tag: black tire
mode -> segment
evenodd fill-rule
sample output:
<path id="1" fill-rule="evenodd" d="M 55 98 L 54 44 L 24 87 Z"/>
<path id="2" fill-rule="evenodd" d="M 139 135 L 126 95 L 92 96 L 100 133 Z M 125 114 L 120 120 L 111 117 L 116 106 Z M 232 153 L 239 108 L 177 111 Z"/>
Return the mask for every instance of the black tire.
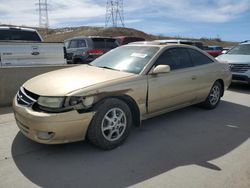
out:
<path id="1" fill-rule="evenodd" d="M 128 136 L 131 128 L 132 122 L 132 116 L 131 111 L 128 105 L 124 102 L 118 99 L 114 98 L 110 98 L 103 101 L 95 107 L 96 114 L 94 116 L 88 129 L 87 136 L 88 140 L 94 145 L 100 148 L 105 150 L 109 150 L 115 148 L 123 143 Z M 117 119 L 113 117 L 108 117 L 112 114 L 114 114 L 114 112 L 118 112 L 121 114 L 118 116 L 122 116 L 123 118 L 119 120 L 117 114 L 114 116 L 118 118 Z M 122 124 L 127 126 L 124 127 L 118 127 L 122 120 L 124 122 L 126 122 Z M 108 128 L 111 127 L 113 128 L 108 130 L 104 131 L 105 128 Z M 109 124 L 108 126 L 104 128 L 104 124 Z M 109 120 L 105 119 L 109 118 Z M 115 126 L 115 130 L 113 130 L 114 128 Z M 114 137 L 117 136 L 116 138 Z M 109 137 L 111 138 L 106 138 Z"/>
<path id="2" fill-rule="evenodd" d="M 216 81 L 212 87 L 207 98 L 206 99 L 202 104 L 202 108 L 203 107 L 207 109 L 213 109 L 217 107 L 220 101 L 222 94 L 223 91 L 221 90 L 223 89 L 221 83 L 218 81 Z M 218 98 L 213 100 L 212 98 L 212 94 L 213 96 L 216 89 L 219 93 L 216 94 Z"/>

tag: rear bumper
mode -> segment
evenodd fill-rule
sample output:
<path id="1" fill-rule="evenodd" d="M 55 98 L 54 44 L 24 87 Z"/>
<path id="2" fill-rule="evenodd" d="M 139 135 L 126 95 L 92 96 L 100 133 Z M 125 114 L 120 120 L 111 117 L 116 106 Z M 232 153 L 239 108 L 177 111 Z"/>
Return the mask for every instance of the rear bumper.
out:
<path id="1" fill-rule="evenodd" d="M 94 115 L 94 112 L 80 114 L 76 111 L 72 111 L 63 113 L 55 113 L 51 114 L 42 112 L 37 112 L 32 109 L 33 108 L 22 106 L 18 104 L 14 98 L 13 105 L 14 113 L 18 127 L 23 134 L 30 139 L 37 142 L 47 144 L 56 144 L 73 142 L 77 141 L 84 140 L 89 125 Z"/>

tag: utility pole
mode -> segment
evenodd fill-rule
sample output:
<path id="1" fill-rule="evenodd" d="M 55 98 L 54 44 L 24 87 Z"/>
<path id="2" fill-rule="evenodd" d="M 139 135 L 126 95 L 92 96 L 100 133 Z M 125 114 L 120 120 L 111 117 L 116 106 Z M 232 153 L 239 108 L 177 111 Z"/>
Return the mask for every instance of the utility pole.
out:
<path id="1" fill-rule="evenodd" d="M 39 0 L 38 4 L 39 18 L 39 27 L 48 29 L 49 25 L 48 12 L 48 5 L 47 0 Z"/>
<path id="2" fill-rule="evenodd" d="M 106 8 L 106 12 L 105 27 L 110 27 L 108 26 L 114 27 L 118 27 L 119 25 L 119 24 L 123 27 L 125 27 L 124 20 L 124 15 L 123 0 L 107 0 Z"/>

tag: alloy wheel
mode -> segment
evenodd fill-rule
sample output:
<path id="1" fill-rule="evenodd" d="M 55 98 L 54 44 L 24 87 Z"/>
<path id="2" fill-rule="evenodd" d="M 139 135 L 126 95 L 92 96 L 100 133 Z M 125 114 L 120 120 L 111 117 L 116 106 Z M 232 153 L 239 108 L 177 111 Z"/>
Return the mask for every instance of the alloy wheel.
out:
<path id="1" fill-rule="evenodd" d="M 102 123 L 101 127 L 102 133 L 105 139 L 109 141 L 115 141 L 119 139 L 124 134 L 127 124 L 127 119 L 125 113 L 122 109 L 118 108 L 112 108 L 106 113 L 102 121 Z"/>

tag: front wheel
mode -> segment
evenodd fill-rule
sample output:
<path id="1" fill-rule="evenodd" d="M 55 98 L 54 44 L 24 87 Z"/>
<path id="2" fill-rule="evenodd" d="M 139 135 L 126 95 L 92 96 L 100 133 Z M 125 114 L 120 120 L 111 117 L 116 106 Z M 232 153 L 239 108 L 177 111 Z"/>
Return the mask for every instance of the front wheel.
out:
<path id="1" fill-rule="evenodd" d="M 220 82 L 216 81 L 212 87 L 207 98 L 206 99 L 202 104 L 203 107 L 208 109 L 212 109 L 216 108 L 220 101 L 220 99 L 222 95 L 222 84 L 221 86 Z"/>
<path id="2" fill-rule="evenodd" d="M 127 137 L 129 133 L 132 123 L 132 115 L 130 109 L 126 103 L 118 99 L 111 98 L 113 99 L 107 99 L 100 104 L 95 109 L 96 113 L 92 121 L 88 130 L 87 136 L 90 142 L 100 148 L 105 150 L 114 148 L 122 144 Z"/>

